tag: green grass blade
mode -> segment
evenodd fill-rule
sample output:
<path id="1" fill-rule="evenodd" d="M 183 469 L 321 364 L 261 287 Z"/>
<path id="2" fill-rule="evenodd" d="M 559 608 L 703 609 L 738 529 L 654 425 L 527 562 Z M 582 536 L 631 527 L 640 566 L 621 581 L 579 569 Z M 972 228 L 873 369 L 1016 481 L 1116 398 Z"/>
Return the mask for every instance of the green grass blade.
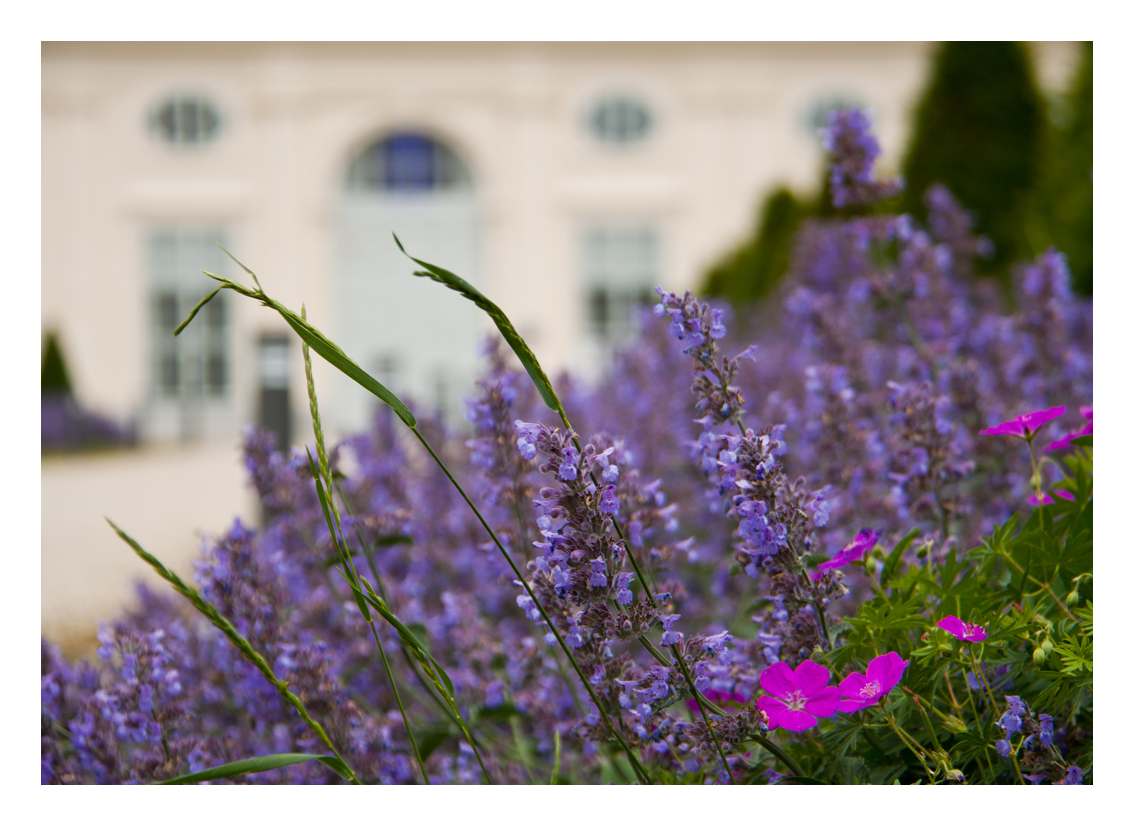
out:
<path id="1" fill-rule="evenodd" d="M 215 289 L 198 302 L 190 312 L 188 316 L 175 330 L 173 334 L 175 336 L 179 335 L 182 330 L 193 320 L 199 311 L 223 289 L 225 289 L 223 285 Z"/>
<path id="2" fill-rule="evenodd" d="M 533 352 L 516 330 L 504 312 L 494 303 L 463 279 L 448 270 L 410 256 L 395 234 L 394 239 L 401 252 L 426 270 L 415 271 L 413 275 L 429 278 L 464 296 L 488 315 L 527 371 L 545 403 L 554 411 L 566 419 L 562 405 L 556 395 L 548 378 Z"/>
<path id="3" fill-rule="evenodd" d="M 314 480 L 319 501 L 334 544 L 339 555 L 339 559 L 344 569 L 344 576 L 347 580 L 357 605 L 361 613 L 367 621 L 371 622 L 371 615 L 363 595 L 354 577 L 354 573 L 349 554 L 340 540 L 328 503 L 328 499 L 313 459 L 308 451 L 309 464 Z"/>
<path id="4" fill-rule="evenodd" d="M 319 330 L 285 306 L 258 290 L 253 291 L 226 278 L 203 270 L 207 276 L 222 282 L 222 286 L 257 300 L 276 311 L 307 345 L 334 367 L 390 406 L 408 427 L 416 426 L 416 419 L 405 404 L 394 394 L 364 370 Z"/>
<path id="5" fill-rule="evenodd" d="M 424 643 L 418 638 L 412 630 L 396 617 L 382 598 L 377 595 L 364 576 L 362 582 L 368 593 L 366 600 L 396 631 L 415 657 L 428 670 L 434 672 L 447 691 L 450 699 L 454 698 L 454 687 L 451 680 L 443 668 L 435 660 Z"/>
<path id="6" fill-rule="evenodd" d="M 345 779 L 350 780 L 349 772 L 340 760 L 333 756 L 285 753 L 227 763 L 198 772 L 155 783 L 157 785 L 183 785 L 267 771 L 313 760 L 320 761 Z"/>
<path id="7" fill-rule="evenodd" d="M 559 730 L 553 730 L 554 740 L 554 759 L 552 772 L 551 776 L 550 785 L 557 785 L 559 782 L 561 763 L 561 736 Z"/>
<path id="8" fill-rule="evenodd" d="M 241 262 L 218 242 L 215 242 L 220 249 L 247 274 L 251 277 L 258 290 L 261 290 L 256 274 Z"/>

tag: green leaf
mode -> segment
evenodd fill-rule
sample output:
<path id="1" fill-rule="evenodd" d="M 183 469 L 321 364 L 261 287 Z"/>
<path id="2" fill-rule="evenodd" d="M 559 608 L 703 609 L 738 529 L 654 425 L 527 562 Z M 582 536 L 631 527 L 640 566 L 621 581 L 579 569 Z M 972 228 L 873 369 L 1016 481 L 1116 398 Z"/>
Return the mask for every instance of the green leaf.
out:
<path id="1" fill-rule="evenodd" d="M 1093 447 L 1093 435 L 1089 434 L 1071 439 L 1071 444 L 1089 448 Z"/>
<path id="2" fill-rule="evenodd" d="M 395 234 L 394 239 L 400 251 L 413 261 L 423 267 L 426 271 L 415 271 L 413 275 L 429 278 L 464 296 L 485 312 L 492 320 L 505 340 L 514 352 L 528 373 L 545 403 L 567 421 L 564 409 L 553 389 L 550 381 L 530 348 L 501 309 L 466 281 L 448 270 L 410 256 Z"/>
<path id="3" fill-rule="evenodd" d="M 1073 675 L 1082 670 L 1092 673 L 1093 667 L 1093 645 L 1091 640 L 1085 636 L 1078 639 L 1073 638 L 1068 642 L 1054 647 L 1054 651 L 1060 655 L 1063 664 L 1061 672 L 1068 675 Z"/>
<path id="4" fill-rule="evenodd" d="M 920 531 L 918 527 L 915 527 L 903 537 L 888 556 L 882 572 L 880 576 L 880 585 L 885 586 L 890 579 L 894 576 L 897 571 L 902 555 L 911 545 L 914 539 L 919 535 Z"/>
<path id="5" fill-rule="evenodd" d="M 198 772 L 154 783 L 158 785 L 183 785 L 267 771 L 313 760 L 321 762 L 345 779 L 350 780 L 350 775 L 341 761 L 333 756 L 305 754 L 284 753 L 227 763 Z"/>
<path id="6" fill-rule="evenodd" d="M 803 776 L 784 777 L 779 783 L 779 785 L 828 785 L 827 783 L 814 778 Z"/>
<path id="7" fill-rule="evenodd" d="M 446 739 L 456 734 L 447 727 L 427 727 L 419 733 L 418 745 L 422 760 L 426 760 Z"/>
<path id="8" fill-rule="evenodd" d="M 404 403 L 345 354 L 341 349 L 307 321 L 261 291 L 258 287 L 255 291 L 224 277 L 207 271 L 202 271 L 208 276 L 222 283 L 224 287 L 256 300 L 276 311 L 308 346 L 336 368 L 391 407 L 403 422 L 411 428 L 416 427 L 416 419 Z M 244 265 L 237 261 L 243 269 L 252 274 Z"/>
<path id="9" fill-rule="evenodd" d="M 843 757 L 836 762 L 835 772 L 840 784 L 847 785 L 861 785 L 870 784 L 870 780 L 864 759 L 860 757 Z"/>

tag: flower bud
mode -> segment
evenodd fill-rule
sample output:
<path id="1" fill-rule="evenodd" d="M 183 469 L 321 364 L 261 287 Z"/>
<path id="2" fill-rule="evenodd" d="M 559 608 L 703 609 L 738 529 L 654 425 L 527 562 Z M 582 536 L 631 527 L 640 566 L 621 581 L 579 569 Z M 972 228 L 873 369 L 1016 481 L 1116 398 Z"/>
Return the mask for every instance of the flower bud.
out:
<path id="1" fill-rule="evenodd" d="M 1039 667 L 1043 667 L 1048 657 L 1041 647 L 1037 647 L 1032 654 L 1032 658 L 1035 664 Z"/>
<path id="2" fill-rule="evenodd" d="M 943 727 L 950 732 L 955 734 L 967 732 L 968 728 L 964 721 L 953 715 L 946 715 L 943 719 Z"/>

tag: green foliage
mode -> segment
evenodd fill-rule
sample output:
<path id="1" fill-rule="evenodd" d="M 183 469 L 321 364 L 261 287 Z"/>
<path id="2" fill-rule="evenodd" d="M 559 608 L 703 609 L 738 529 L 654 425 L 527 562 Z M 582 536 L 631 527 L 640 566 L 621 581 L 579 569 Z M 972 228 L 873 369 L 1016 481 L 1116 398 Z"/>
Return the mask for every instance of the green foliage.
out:
<path id="1" fill-rule="evenodd" d="M 44 343 L 41 372 L 41 395 L 58 394 L 72 395 L 72 387 L 69 375 L 57 335 L 53 332 L 49 332 Z"/>
<path id="2" fill-rule="evenodd" d="M 1028 228 L 1034 253 L 1054 245 L 1067 256 L 1075 290 L 1083 295 L 1091 295 L 1093 282 L 1093 183 L 1092 179 L 1093 163 L 1092 42 L 1082 43 L 1079 69 L 1071 87 L 1053 102 L 1053 127 L 1045 152 L 1043 176 L 1037 191 Z"/>
<path id="3" fill-rule="evenodd" d="M 823 659 L 839 675 L 866 671 L 867 664 L 882 653 L 895 652 L 910 662 L 900 683 L 881 704 L 823 723 L 819 740 L 790 744 L 789 751 L 811 777 L 832 783 L 940 783 L 961 777 L 971 783 L 1023 783 L 1023 773 L 1046 773 L 1059 781 L 1068 765 L 1076 764 L 1089 776 L 1092 760 L 1090 739 L 1080 736 L 1092 729 L 1093 630 L 1092 577 L 1093 503 L 1090 447 L 1062 460 L 1074 501 L 1059 500 L 996 528 L 976 549 L 920 556 L 911 552 L 914 531 L 889 552 L 881 551 L 863 563 L 866 572 L 881 571 L 878 581 L 869 578 L 871 597 L 832 633 L 838 644 Z M 1005 695 L 1019 695 L 1035 716 L 1051 714 L 1055 729 L 1064 731 L 1066 755 L 1025 747 L 1028 729 L 1011 738 L 1012 761 L 1000 757 L 994 744 L 1007 735 L 997 724 L 1006 709 Z M 981 642 L 963 642 L 935 624 L 949 614 L 985 628 L 988 636 Z"/>
<path id="4" fill-rule="evenodd" d="M 313 760 L 317 760 L 330 768 L 345 779 L 350 779 L 350 771 L 339 759 L 333 756 L 303 754 L 299 753 L 285 753 L 232 762 L 198 772 L 155 783 L 159 785 L 185 785 L 267 771 Z"/>
<path id="5" fill-rule="evenodd" d="M 750 303 L 769 295 L 789 268 L 792 250 L 792 241 L 802 221 L 815 211 L 812 206 L 800 200 L 782 186 L 769 194 L 760 209 L 754 235 L 726 256 L 709 271 L 702 291 L 705 295 L 724 297 L 735 305 Z"/>
<path id="6" fill-rule="evenodd" d="M 987 267 L 989 273 L 1005 273 L 1010 263 L 1026 256 L 1030 250 L 1022 232 L 1029 197 L 1040 176 L 1046 127 L 1044 103 L 1035 81 L 1029 53 L 1023 43 L 979 41 L 942 43 L 934 57 L 931 79 L 918 106 L 911 140 L 902 169 L 907 185 L 902 209 L 920 218 L 926 216 L 922 200 L 928 186 L 943 182 L 963 205 L 977 214 L 977 232 L 988 235 L 997 247 Z"/>

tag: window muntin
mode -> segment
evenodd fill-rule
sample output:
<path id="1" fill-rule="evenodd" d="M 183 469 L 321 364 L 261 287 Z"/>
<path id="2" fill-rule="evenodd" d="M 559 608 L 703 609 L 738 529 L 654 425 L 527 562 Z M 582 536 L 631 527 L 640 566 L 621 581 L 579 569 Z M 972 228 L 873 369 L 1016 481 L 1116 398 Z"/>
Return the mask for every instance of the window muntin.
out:
<path id="1" fill-rule="evenodd" d="M 172 400 L 208 397 L 227 398 L 231 386 L 230 321 L 227 295 L 218 293 L 201 312 L 197 320 L 174 338 L 173 332 L 200 299 L 212 289 L 214 283 L 200 272 L 204 269 L 223 274 L 227 268 L 227 261 L 214 242 L 226 243 L 222 232 L 215 229 L 161 229 L 153 232 L 149 240 L 152 307 L 153 387 L 156 396 Z"/>
<path id="2" fill-rule="evenodd" d="M 648 136 L 653 127 L 653 116 L 645 103 L 638 99 L 626 96 L 612 96 L 599 101 L 592 110 L 588 118 L 588 125 L 593 135 L 602 141 L 617 144 L 628 144 L 643 140 Z"/>
<path id="3" fill-rule="evenodd" d="M 612 228 L 590 228 L 584 235 L 584 284 L 588 333 L 604 344 L 613 344 L 625 338 L 634 330 L 634 306 L 653 302 L 653 288 L 660 282 L 658 236 L 654 229 L 648 227 Z"/>
<path id="4" fill-rule="evenodd" d="M 453 151 L 443 144 L 423 134 L 410 132 L 399 132 L 373 143 L 357 155 L 348 168 L 347 185 L 349 190 L 410 193 L 467 188 L 471 185 L 471 178 L 466 167 Z"/>
<path id="5" fill-rule="evenodd" d="M 177 145 L 191 145 L 200 144 L 213 140 L 220 134 L 221 118 L 218 108 L 210 100 L 197 96 L 173 96 L 159 103 L 153 111 L 151 121 L 154 132 L 166 142 Z"/>

